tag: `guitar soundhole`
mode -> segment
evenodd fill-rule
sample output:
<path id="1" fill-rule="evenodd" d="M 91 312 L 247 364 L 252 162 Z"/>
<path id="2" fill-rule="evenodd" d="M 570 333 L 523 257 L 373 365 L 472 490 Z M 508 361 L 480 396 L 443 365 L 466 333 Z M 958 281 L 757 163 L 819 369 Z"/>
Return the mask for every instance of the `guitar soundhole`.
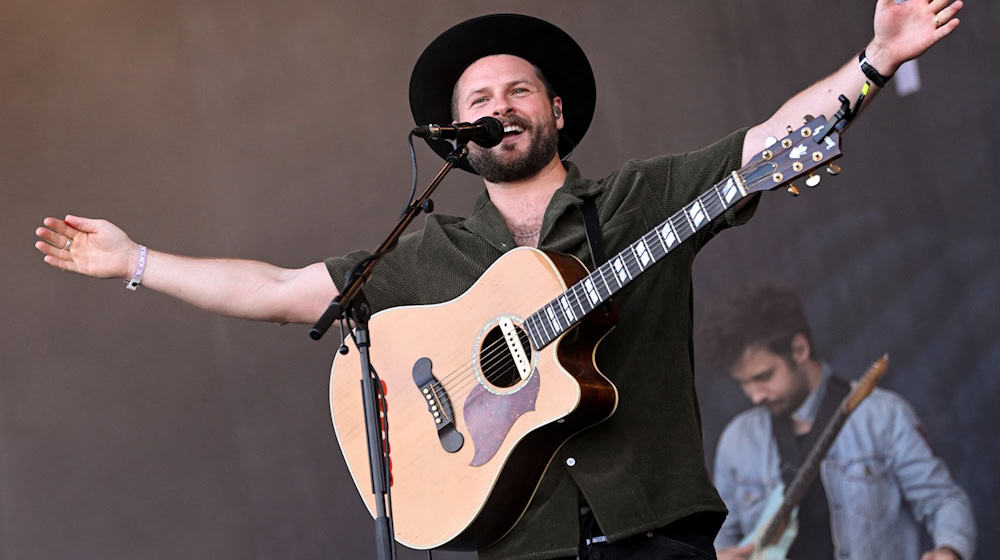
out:
<path id="1" fill-rule="evenodd" d="M 486 380 L 491 384 L 500 388 L 508 388 L 520 383 L 530 370 L 531 356 L 531 344 L 527 333 L 519 325 L 515 325 L 514 329 L 520 342 L 520 348 L 512 348 L 499 325 L 496 325 L 483 337 L 480 349 L 480 368 Z M 518 351 L 523 351 L 523 357 L 518 355 Z"/>

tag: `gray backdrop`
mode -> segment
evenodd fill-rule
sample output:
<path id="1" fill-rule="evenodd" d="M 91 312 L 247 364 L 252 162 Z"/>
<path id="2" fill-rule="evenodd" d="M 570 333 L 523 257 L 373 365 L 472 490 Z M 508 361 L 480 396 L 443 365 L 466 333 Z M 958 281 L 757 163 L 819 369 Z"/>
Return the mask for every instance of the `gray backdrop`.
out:
<path id="1" fill-rule="evenodd" d="M 601 176 L 629 158 L 693 149 L 769 115 L 784 99 L 853 56 L 870 39 L 872 2 L 831 3 L 817 0 L 661 2 L 454 2 L 74 1 L 1 0 L 0 7 L 0 183 L 4 261 L 0 365 L 0 555 L 4 558 L 344 558 L 372 555 L 370 519 L 345 468 L 330 425 L 326 392 L 334 337 L 312 343 L 301 326 L 278 326 L 214 317 L 145 290 L 128 294 L 119 282 L 94 280 L 51 270 L 32 246 L 34 228 L 45 215 L 75 214 L 110 218 L 150 247 L 199 256 L 239 256 L 295 267 L 376 243 L 397 215 L 408 189 L 409 163 L 403 137 L 411 125 L 405 93 L 411 66 L 427 41 L 465 17 L 501 10 L 529 13 L 554 21 L 576 37 L 591 58 L 600 91 L 594 124 L 574 158 L 588 176 Z M 875 356 L 890 350 L 893 369 L 883 384 L 904 394 L 924 419 L 929 439 L 975 502 L 982 558 L 996 551 L 998 429 L 996 407 L 1000 287 L 993 152 L 997 140 L 996 3 L 968 1 L 958 33 L 920 59 L 921 92 L 903 98 L 888 90 L 844 139 L 844 174 L 795 200 L 781 192 L 768 194 L 750 225 L 720 236 L 701 254 L 696 273 L 697 311 L 735 285 L 773 279 L 794 283 L 803 291 L 820 348 L 844 376 L 857 377 Z M 704 367 L 698 377 L 707 446 L 712 449 L 725 421 L 747 405 L 736 386 Z M 439 212 L 461 214 L 479 189 L 472 175 L 450 175 L 436 197 Z M 422 144 L 418 149 L 424 185 L 439 162 Z"/>

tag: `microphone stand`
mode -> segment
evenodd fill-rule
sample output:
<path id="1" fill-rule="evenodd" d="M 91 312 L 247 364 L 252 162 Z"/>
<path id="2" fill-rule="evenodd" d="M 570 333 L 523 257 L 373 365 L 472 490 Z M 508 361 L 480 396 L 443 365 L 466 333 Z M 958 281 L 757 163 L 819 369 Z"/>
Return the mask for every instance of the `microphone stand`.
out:
<path id="1" fill-rule="evenodd" d="M 376 508 L 375 523 L 376 551 L 378 560 L 388 560 L 395 557 L 394 540 L 391 517 L 391 501 L 389 497 L 389 474 L 386 454 L 383 446 L 382 425 L 379 419 L 379 406 L 369 354 L 370 334 L 368 327 L 370 308 L 362 291 L 378 261 L 393 248 L 406 228 L 420 212 L 433 212 L 433 203 L 430 196 L 449 171 L 468 154 L 467 141 L 459 144 L 447 157 L 444 165 L 419 198 L 404 211 L 399 221 L 387 237 L 371 256 L 356 265 L 349 275 L 344 291 L 333 299 L 324 313 L 309 331 L 309 337 L 319 341 L 335 320 L 351 319 L 355 326 L 354 338 L 360 355 L 362 376 L 361 383 L 372 486 Z M 346 345 L 340 351 L 345 354 Z"/>

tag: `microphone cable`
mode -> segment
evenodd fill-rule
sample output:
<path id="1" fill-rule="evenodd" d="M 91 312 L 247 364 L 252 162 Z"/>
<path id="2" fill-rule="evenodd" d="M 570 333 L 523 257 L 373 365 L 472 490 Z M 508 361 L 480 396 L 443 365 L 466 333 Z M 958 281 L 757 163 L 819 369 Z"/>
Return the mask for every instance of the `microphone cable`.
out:
<path id="1" fill-rule="evenodd" d="M 411 189 L 408 201 L 400 215 L 405 214 L 407 210 L 411 207 L 415 194 L 418 172 L 418 167 L 413 141 L 414 134 L 412 130 L 408 135 L 408 142 L 411 161 Z"/>

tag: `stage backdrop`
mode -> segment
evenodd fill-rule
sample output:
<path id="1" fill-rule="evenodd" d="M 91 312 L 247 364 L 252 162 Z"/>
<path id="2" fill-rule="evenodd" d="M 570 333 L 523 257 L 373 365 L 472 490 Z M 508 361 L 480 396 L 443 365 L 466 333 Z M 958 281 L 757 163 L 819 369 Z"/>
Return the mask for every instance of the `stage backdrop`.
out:
<path id="1" fill-rule="evenodd" d="M 576 37 L 591 58 L 599 89 L 595 121 L 573 158 L 590 177 L 608 173 L 627 159 L 695 149 L 733 130 L 763 120 L 787 97 L 855 56 L 870 37 L 873 2 L 592 1 L 494 2 L 131 1 L 97 0 L 88 2 L 3 0 L 0 4 L 0 243 L 5 261 L 0 314 L 0 555 L 4 558 L 369 558 L 373 550 L 371 524 L 340 455 L 329 420 L 327 384 L 335 337 L 312 343 L 304 326 L 280 326 L 214 317 L 146 290 L 130 293 L 119 282 L 88 279 L 48 268 L 33 247 L 33 230 L 45 215 L 77 214 L 112 219 L 147 246 L 184 254 L 261 259 L 291 268 L 375 244 L 394 221 L 409 189 L 407 84 L 412 63 L 429 40 L 461 19 L 498 10 L 528 13 L 553 21 Z M 736 285 L 773 279 L 793 283 L 803 291 L 819 347 L 842 375 L 855 378 L 879 354 L 890 351 L 893 364 L 884 385 L 905 395 L 922 418 L 930 441 L 974 500 L 983 558 L 997 551 L 998 390 L 1000 279 L 996 192 L 998 7 L 969 0 L 957 34 L 919 60 L 920 91 L 904 97 L 889 88 L 844 139 L 843 174 L 798 198 L 770 192 L 750 225 L 721 235 L 700 255 L 696 272 L 696 312 Z M 720 372 L 699 369 L 699 388 L 709 462 L 721 427 L 747 403 Z M 455 172 L 435 196 L 439 213 L 464 214 L 480 188 L 473 176 Z M 439 162 L 424 146 L 417 146 L 424 185 Z"/>

